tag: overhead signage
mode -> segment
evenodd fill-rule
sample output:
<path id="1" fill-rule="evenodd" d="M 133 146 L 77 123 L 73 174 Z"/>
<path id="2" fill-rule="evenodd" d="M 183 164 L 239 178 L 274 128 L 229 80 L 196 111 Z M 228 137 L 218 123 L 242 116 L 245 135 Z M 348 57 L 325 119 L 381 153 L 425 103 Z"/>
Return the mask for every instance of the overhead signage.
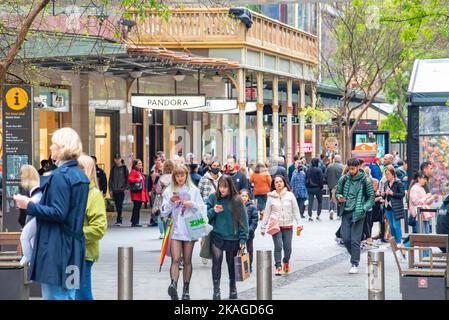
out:
<path id="1" fill-rule="evenodd" d="M 246 102 L 245 111 L 245 113 L 248 113 L 257 111 L 257 109 L 256 102 Z M 231 110 L 216 112 L 212 112 L 210 113 L 225 114 L 239 114 L 239 108 L 237 105 L 237 107 Z"/>
<path id="2" fill-rule="evenodd" d="M 125 100 L 117 99 L 111 99 L 109 100 L 90 100 L 89 103 L 89 107 L 91 108 L 98 109 L 117 110 L 121 110 L 125 108 L 126 108 L 126 104 Z"/>
<path id="3" fill-rule="evenodd" d="M 233 99 L 208 99 L 207 98 L 205 107 L 196 108 L 192 109 L 186 109 L 183 111 L 204 112 L 226 112 L 237 109 L 237 100 Z"/>
<path id="4" fill-rule="evenodd" d="M 287 124 L 287 116 L 285 115 L 280 115 L 278 116 L 279 122 L 279 124 Z M 300 119 L 298 116 L 294 115 L 292 115 L 292 124 L 295 125 L 299 125 L 300 123 Z M 272 123 L 272 114 L 271 114 L 266 117 L 268 117 L 267 119 L 269 123 Z"/>
<path id="5" fill-rule="evenodd" d="M 206 106 L 206 99 L 204 95 L 191 95 L 193 96 L 185 95 L 181 96 L 175 95 L 171 96 L 153 95 L 136 94 L 132 94 L 131 99 L 131 105 L 134 107 L 144 108 L 156 110 L 180 110 L 197 108 Z"/>
<path id="6" fill-rule="evenodd" d="M 17 222 L 19 211 L 16 207 L 13 198 L 14 195 L 19 193 L 21 175 L 20 170 L 21 166 L 32 163 L 32 146 L 33 140 L 32 131 L 32 90 L 30 85 L 5 85 L 2 94 L 2 140 L 3 138 L 2 173 L 2 209 L 3 213 L 2 230 L 14 231 L 17 230 Z"/>

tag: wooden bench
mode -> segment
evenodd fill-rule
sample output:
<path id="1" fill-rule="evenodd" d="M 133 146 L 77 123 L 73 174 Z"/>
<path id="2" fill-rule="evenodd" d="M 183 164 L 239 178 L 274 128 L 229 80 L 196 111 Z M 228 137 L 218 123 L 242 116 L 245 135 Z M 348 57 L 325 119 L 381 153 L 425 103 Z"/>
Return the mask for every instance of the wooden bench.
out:
<path id="1" fill-rule="evenodd" d="M 21 246 L 20 241 L 21 232 L 0 232 L 0 247 L 3 246 L 13 246 L 17 248 L 16 251 L 6 251 L 0 252 L 0 256 L 21 256 L 22 254 Z"/>
<path id="2" fill-rule="evenodd" d="M 434 261 L 432 247 L 447 247 L 448 235 L 412 234 L 410 237 L 410 241 L 411 247 L 403 247 L 399 248 L 394 238 L 390 238 L 390 242 L 391 246 L 399 272 L 401 276 L 431 276 L 444 277 L 448 274 L 449 266 L 447 260 L 443 261 Z M 414 253 L 418 250 L 421 254 L 425 250 L 429 250 L 429 261 L 421 261 L 415 263 Z M 404 268 L 398 258 L 398 251 L 405 257 L 404 251 L 408 253 L 408 268 Z"/>

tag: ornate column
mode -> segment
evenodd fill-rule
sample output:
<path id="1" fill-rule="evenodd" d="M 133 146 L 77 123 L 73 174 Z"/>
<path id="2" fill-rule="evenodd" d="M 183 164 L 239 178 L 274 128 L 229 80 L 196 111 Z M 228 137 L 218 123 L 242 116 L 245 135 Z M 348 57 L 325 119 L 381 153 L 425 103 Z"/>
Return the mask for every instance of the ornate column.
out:
<path id="1" fill-rule="evenodd" d="M 264 162 L 264 136 L 263 115 L 264 104 L 263 89 L 263 75 L 260 71 L 257 74 L 257 162 L 260 163 Z"/>
<path id="2" fill-rule="evenodd" d="M 287 109 L 286 107 L 287 115 L 287 140 L 286 144 L 287 148 L 286 153 L 287 158 L 286 161 L 286 165 L 288 165 L 293 159 L 293 153 L 292 146 L 293 148 L 292 129 L 292 115 L 293 111 L 292 94 L 292 79 L 287 79 Z"/>
<path id="3" fill-rule="evenodd" d="M 245 69 L 238 69 L 238 95 L 239 117 L 239 161 L 240 165 L 246 167 L 247 152 L 246 147 L 246 102 L 245 73 Z"/>
<path id="4" fill-rule="evenodd" d="M 271 158 L 273 160 L 277 160 L 279 156 L 279 112 L 278 89 L 278 85 L 279 81 L 278 76 L 274 76 L 273 79 L 273 86 L 272 92 L 273 90 L 272 109 L 272 129 L 273 135 L 272 140 L 273 144 Z"/>
<path id="5" fill-rule="evenodd" d="M 316 155 L 316 120 L 314 116 L 312 116 L 312 123 L 311 127 L 312 131 L 312 156 L 315 157 Z M 311 106 L 314 107 L 316 106 L 316 84 L 313 83 L 311 86 Z"/>
<path id="6" fill-rule="evenodd" d="M 302 115 L 298 114 L 300 121 L 299 137 L 300 149 L 300 157 L 301 157 L 305 155 L 304 149 L 305 139 L 305 117 Z M 299 102 L 300 102 L 298 110 L 300 113 L 305 107 L 305 83 L 304 81 L 300 81 L 299 86 L 300 84 L 300 90 L 299 95 L 300 93 Z"/>

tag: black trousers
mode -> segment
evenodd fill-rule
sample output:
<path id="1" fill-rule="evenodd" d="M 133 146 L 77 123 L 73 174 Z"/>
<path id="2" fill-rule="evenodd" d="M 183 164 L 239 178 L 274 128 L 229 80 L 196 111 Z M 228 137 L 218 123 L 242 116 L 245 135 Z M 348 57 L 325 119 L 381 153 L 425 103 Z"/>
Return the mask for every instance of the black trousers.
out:
<path id="1" fill-rule="evenodd" d="M 305 209 L 305 203 L 306 199 L 304 198 L 296 198 L 300 211 L 301 218 L 302 217 L 304 217 Z"/>
<path id="2" fill-rule="evenodd" d="M 122 218 L 122 213 L 123 205 L 125 194 L 122 190 L 121 192 L 113 192 L 113 199 L 116 207 L 117 213 L 117 218 L 120 219 Z"/>
<path id="3" fill-rule="evenodd" d="M 366 213 L 364 226 L 362 240 L 365 240 L 371 238 L 371 233 L 373 225 L 372 212 L 370 211 Z"/>
<path id="4" fill-rule="evenodd" d="M 352 212 L 344 212 L 341 222 L 341 236 L 344 242 L 346 249 L 350 253 L 351 257 L 351 264 L 358 266 L 360 259 L 361 247 L 360 247 L 363 230 L 364 222 L 365 218 L 360 219 L 356 222 L 353 222 L 352 217 Z"/>
<path id="5" fill-rule="evenodd" d="M 250 266 L 252 266 L 253 260 L 253 240 L 255 239 L 248 239 L 247 242 L 247 252 L 249 253 L 250 261 Z"/>
<path id="6" fill-rule="evenodd" d="M 317 216 L 320 216 L 322 208 L 322 204 L 323 192 L 321 189 L 317 188 L 309 188 L 308 190 L 307 188 L 308 194 L 308 213 L 309 217 L 312 217 L 312 211 L 314 202 L 314 198 L 316 197 L 318 202 L 317 211 Z"/>
<path id="7" fill-rule="evenodd" d="M 139 224 L 140 218 L 140 212 L 142 205 L 143 202 L 139 201 L 133 201 L 133 207 L 131 220 L 131 224 L 134 225 Z"/>

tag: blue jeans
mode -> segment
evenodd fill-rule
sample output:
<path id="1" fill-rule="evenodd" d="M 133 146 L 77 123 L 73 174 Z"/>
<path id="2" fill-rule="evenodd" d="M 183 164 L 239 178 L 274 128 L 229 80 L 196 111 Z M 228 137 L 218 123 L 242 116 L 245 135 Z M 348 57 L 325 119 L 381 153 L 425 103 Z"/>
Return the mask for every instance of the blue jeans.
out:
<path id="1" fill-rule="evenodd" d="M 394 236 L 396 242 L 399 244 L 402 242 L 402 233 L 400 219 L 396 221 L 393 211 L 391 210 L 386 209 L 385 211 L 389 225 L 390 225 L 391 235 Z"/>
<path id="2" fill-rule="evenodd" d="M 76 300 L 94 300 L 93 297 L 91 283 L 91 275 L 92 267 L 94 262 L 85 260 L 85 278 L 81 280 L 80 286 L 80 290 L 76 290 Z"/>
<path id="3" fill-rule="evenodd" d="M 161 234 L 165 234 L 165 227 L 163 219 L 162 220 L 161 214 L 159 214 L 158 219 L 158 224 L 159 230 Z"/>
<path id="4" fill-rule="evenodd" d="M 430 232 L 430 225 L 429 221 L 423 221 L 423 231 L 422 229 L 421 233 L 429 234 Z M 419 222 L 417 220 L 416 223 L 414 227 L 413 226 L 413 231 L 414 233 L 418 233 L 419 226 Z"/>
<path id="5" fill-rule="evenodd" d="M 76 289 L 65 289 L 61 286 L 53 285 L 49 284 L 41 283 L 41 286 L 42 296 L 44 300 L 75 300 L 76 293 Z"/>

